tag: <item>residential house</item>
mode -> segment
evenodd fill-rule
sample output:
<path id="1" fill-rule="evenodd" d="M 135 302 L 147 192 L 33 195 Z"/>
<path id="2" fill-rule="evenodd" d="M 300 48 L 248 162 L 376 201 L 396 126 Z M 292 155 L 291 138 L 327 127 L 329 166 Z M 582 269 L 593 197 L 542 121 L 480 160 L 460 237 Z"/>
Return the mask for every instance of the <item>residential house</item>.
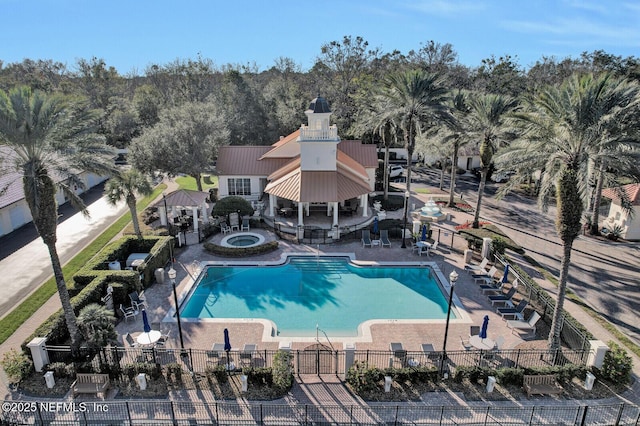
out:
<path id="1" fill-rule="evenodd" d="M 619 188 L 625 195 L 629 203 L 630 211 L 622 207 L 622 199 L 614 188 L 603 189 L 602 196 L 611 199 L 611 202 L 608 215 L 603 221 L 603 228 L 611 230 L 618 226 L 621 230 L 620 237 L 627 240 L 640 240 L 640 184 L 629 184 Z"/>

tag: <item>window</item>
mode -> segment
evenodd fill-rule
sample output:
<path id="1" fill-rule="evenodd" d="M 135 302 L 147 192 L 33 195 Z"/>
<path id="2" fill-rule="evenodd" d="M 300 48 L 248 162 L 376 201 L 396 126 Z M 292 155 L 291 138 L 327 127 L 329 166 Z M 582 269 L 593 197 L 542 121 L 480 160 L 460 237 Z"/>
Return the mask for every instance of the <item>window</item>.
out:
<path id="1" fill-rule="evenodd" d="M 228 191 L 229 195 L 247 196 L 251 194 L 251 187 L 249 178 L 228 178 Z"/>

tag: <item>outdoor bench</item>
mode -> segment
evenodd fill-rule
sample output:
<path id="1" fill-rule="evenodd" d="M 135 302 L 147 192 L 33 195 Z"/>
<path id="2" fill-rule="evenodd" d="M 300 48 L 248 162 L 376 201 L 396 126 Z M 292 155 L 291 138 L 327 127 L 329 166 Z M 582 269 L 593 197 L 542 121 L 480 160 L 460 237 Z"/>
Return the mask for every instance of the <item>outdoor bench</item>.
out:
<path id="1" fill-rule="evenodd" d="M 523 379 L 523 387 L 529 398 L 532 394 L 549 395 L 555 395 L 563 393 L 563 387 L 557 382 L 555 375 L 525 375 Z"/>
<path id="2" fill-rule="evenodd" d="M 108 374 L 94 374 L 78 373 L 76 376 L 76 380 L 72 385 L 73 394 L 74 398 L 78 394 L 96 394 L 102 393 L 104 398 L 110 385 L 110 382 Z"/>

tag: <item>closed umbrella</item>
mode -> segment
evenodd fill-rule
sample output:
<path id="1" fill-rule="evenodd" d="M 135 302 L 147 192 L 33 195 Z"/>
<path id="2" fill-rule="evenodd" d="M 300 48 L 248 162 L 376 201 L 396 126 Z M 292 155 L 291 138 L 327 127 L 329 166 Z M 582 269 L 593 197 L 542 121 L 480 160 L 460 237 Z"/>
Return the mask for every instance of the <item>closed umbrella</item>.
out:
<path id="1" fill-rule="evenodd" d="M 377 215 L 374 219 L 373 224 L 373 233 L 376 234 L 378 233 L 379 224 L 378 223 L 378 218 Z"/>
<path id="2" fill-rule="evenodd" d="M 227 328 L 225 328 L 224 331 L 224 350 L 226 351 L 227 357 L 227 370 L 231 370 L 231 365 L 229 357 L 229 352 L 231 349 L 231 345 L 229 337 L 229 333 Z"/>
<path id="3" fill-rule="evenodd" d="M 488 315 L 485 315 L 481 329 L 479 336 L 482 340 L 483 339 L 487 338 L 487 331 L 489 319 Z"/>
<path id="4" fill-rule="evenodd" d="M 151 330 L 150 323 L 149 325 L 148 318 L 146 312 L 146 310 L 142 310 L 143 329 L 145 333 L 149 333 Z"/>
<path id="5" fill-rule="evenodd" d="M 422 228 L 421 241 L 426 241 L 427 239 L 427 228 L 425 223 Z"/>
<path id="6" fill-rule="evenodd" d="M 504 270 L 502 279 L 502 283 L 506 283 L 508 282 L 509 264 L 506 264 Z"/>

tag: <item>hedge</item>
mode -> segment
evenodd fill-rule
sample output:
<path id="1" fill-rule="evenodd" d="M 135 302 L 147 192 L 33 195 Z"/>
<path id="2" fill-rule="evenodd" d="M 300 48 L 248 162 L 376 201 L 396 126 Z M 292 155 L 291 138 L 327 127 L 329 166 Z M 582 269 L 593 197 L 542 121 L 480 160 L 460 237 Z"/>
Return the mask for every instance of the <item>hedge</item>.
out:
<path id="1" fill-rule="evenodd" d="M 236 248 L 232 247 L 225 247 L 211 243 L 204 243 L 204 249 L 208 252 L 215 255 L 226 257 L 243 257 L 268 253 L 277 250 L 279 246 L 278 241 L 272 241 L 257 246 L 249 247 L 240 247 Z"/>

